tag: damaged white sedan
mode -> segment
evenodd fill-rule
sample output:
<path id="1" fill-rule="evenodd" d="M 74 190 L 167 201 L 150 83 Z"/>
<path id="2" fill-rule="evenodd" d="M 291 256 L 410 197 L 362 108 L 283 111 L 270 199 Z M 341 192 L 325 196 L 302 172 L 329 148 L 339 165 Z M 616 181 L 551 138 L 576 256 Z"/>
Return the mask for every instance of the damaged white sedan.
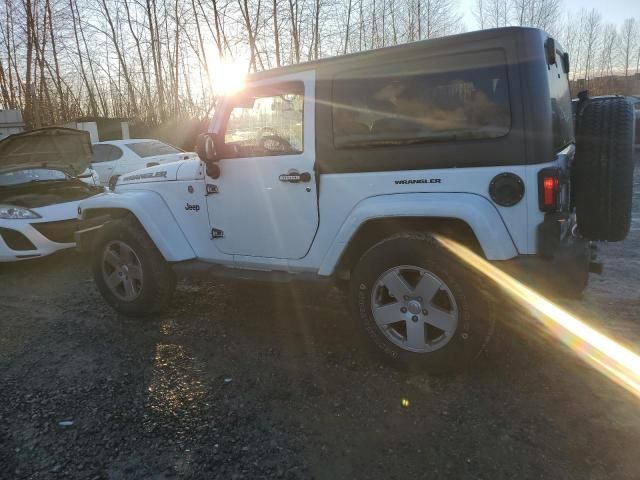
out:
<path id="1" fill-rule="evenodd" d="M 86 173 L 93 153 L 88 132 L 64 128 L 46 128 L 13 135 L 0 141 L 0 262 L 8 262 L 45 256 L 75 245 L 73 237 L 77 227 L 78 202 L 103 191 L 102 187 L 93 184 L 92 172 Z"/>

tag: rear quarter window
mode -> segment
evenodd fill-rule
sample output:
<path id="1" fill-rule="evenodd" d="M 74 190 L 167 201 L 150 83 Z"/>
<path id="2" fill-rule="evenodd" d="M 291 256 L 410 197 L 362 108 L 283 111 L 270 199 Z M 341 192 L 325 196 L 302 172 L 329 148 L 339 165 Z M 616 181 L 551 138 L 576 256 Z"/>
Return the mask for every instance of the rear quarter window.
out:
<path id="1" fill-rule="evenodd" d="M 466 140 L 503 137 L 509 132 L 511 125 L 508 82 L 505 55 L 500 49 L 462 54 L 436 57 L 380 66 L 343 73 L 335 78 L 333 84 L 332 106 L 334 145 L 338 148 Z"/>

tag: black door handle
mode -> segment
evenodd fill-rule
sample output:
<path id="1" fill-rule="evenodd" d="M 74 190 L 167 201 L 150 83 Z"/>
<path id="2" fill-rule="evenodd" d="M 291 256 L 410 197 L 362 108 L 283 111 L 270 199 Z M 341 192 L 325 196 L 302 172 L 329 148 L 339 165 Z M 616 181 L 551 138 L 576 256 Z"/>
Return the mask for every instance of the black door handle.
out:
<path id="1" fill-rule="evenodd" d="M 307 172 L 298 173 L 296 172 L 292 172 L 285 174 L 281 174 L 278 179 L 283 182 L 294 183 L 298 183 L 302 182 L 305 183 L 311 181 L 311 174 Z"/>

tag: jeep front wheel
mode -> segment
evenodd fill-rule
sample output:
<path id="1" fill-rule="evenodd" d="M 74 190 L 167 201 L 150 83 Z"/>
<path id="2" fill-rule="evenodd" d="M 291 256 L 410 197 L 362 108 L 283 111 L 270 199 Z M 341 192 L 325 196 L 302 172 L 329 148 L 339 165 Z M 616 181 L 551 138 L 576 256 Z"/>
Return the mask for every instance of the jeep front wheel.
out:
<path id="1" fill-rule="evenodd" d="M 145 232 L 134 220 L 125 218 L 105 224 L 96 240 L 92 268 L 95 282 L 102 295 L 113 308 L 120 313 L 133 316 L 145 316 L 160 311 L 168 304 L 177 283 L 174 272 Z"/>
<path id="2" fill-rule="evenodd" d="M 377 352 L 400 366 L 424 369 L 432 373 L 441 373 L 463 369 L 483 351 L 493 331 L 494 325 L 488 298 L 482 294 L 472 273 L 465 268 L 430 235 L 418 234 L 403 234 L 386 239 L 370 248 L 362 257 L 352 273 L 351 286 L 351 301 L 353 313 L 363 326 Z"/>

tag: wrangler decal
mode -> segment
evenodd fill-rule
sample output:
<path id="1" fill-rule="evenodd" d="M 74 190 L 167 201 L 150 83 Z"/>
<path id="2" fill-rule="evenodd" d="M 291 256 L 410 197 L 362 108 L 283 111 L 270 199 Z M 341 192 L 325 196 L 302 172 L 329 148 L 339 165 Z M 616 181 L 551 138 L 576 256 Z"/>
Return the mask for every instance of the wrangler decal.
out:
<path id="1" fill-rule="evenodd" d="M 155 172 L 152 172 L 134 175 L 128 176 L 123 178 L 122 180 L 125 181 L 131 181 L 152 178 L 157 178 L 159 177 L 166 178 L 167 174 L 167 171 L 159 171 Z"/>
<path id="2" fill-rule="evenodd" d="M 403 184 L 401 185 L 410 184 L 430 184 L 441 183 L 441 179 L 439 178 L 432 178 L 430 179 L 411 179 L 395 180 L 395 184 Z"/>

